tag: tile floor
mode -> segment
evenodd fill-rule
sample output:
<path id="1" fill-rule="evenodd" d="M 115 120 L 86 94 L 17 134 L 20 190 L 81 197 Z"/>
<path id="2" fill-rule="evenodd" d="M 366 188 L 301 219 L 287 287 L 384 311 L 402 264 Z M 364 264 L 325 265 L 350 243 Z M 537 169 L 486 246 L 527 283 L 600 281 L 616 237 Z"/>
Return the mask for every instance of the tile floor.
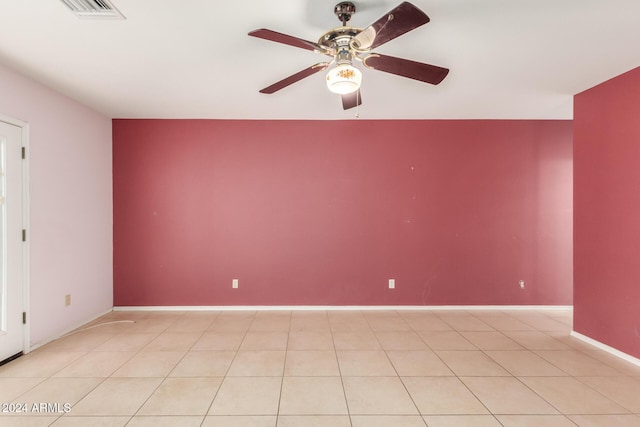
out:
<path id="1" fill-rule="evenodd" d="M 117 426 L 288 427 L 501 426 L 583 426 L 640 426 L 640 368 L 614 357 L 569 336 L 572 313 L 567 310 L 369 311 L 226 311 L 204 312 L 113 312 L 89 324 L 87 329 L 47 344 L 28 355 L 0 367 L 0 402 L 6 412 L 0 414 L 1 426 Z M 26 406 L 27 413 L 15 413 Z"/>

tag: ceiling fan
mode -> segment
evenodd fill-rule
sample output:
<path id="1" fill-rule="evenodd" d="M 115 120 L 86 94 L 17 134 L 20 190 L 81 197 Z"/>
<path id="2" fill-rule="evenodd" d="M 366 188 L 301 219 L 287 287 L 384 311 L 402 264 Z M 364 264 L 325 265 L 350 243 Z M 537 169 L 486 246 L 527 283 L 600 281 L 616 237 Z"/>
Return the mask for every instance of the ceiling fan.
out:
<path id="1" fill-rule="evenodd" d="M 334 58 L 328 62 L 320 62 L 260 90 L 261 93 L 271 94 L 333 65 L 326 77 L 328 90 L 341 95 L 344 110 L 359 106 L 362 102 L 360 87 L 362 76 L 360 70 L 352 65 L 354 60 L 361 61 L 365 67 L 436 85 L 448 75 L 449 69 L 414 61 L 375 53 L 370 51 L 430 21 L 426 14 L 409 2 L 403 2 L 365 29 L 351 27 L 346 24 L 357 10 L 353 2 L 340 2 L 334 8 L 334 12 L 343 25 L 324 33 L 316 43 L 266 29 L 257 29 L 248 34 L 252 36 L 316 52 Z"/>

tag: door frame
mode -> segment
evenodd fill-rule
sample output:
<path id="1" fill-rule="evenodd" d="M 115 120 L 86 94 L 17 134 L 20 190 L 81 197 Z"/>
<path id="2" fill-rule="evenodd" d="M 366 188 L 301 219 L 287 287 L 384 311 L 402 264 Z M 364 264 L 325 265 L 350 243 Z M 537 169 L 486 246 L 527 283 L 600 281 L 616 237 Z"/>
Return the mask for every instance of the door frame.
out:
<path id="1" fill-rule="evenodd" d="M 22 310 L 27 313 L 26 322 L 23 326 L 23 354 L 29 353 L 31 349 L 30 340 L 30 313 L 29 309 L 30 303 L 30 264 L 29 255 L 30 251 L 29 204 L 30 197 L 29 168 L 29 160 L 30 156 L 29 145 L 29 124 L 25 122 L 0 114 L 0 121 L 21 128 L 21 146 L 25 149 L 26 155 L 22 162 L 22 191 L 23 217 L 22 219 L 23 229 L 27 230 L 27 240 L 22 244 L 23 258 L 22 272 L 23 280 L 23 293 Z"/>

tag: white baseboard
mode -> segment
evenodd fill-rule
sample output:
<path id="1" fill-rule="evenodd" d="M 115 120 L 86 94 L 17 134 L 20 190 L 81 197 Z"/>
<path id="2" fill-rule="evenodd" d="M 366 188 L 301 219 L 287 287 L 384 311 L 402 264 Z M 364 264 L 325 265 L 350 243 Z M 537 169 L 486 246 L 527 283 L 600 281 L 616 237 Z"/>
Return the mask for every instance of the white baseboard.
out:
<path id="1" fill-rule="evenodd" d="M 635 365 L 640 366 L 640 359 L 630 355 L 598 341 L 574 331 L 570 333 L 571 336 L 589 344 L 597 348 L 615 356 Z"/>
<path id="2" fill-rule="evenodd" d="M 96 319 L 105 315 L 113 311 L 113 308 L 110 308 L 84 321 L 83 321 L 68 329 L 66 329 L 59 334 L 51 337 L 49 337 L 36 343 L 31 343 L 29 347 L 29 351 L 27 353 L 32 351 L 66 335 L 84 325 L 91 322 Z"/>
<path id="3" fill-rule="evenodd" d="M 450 311 L 459 310 L 475 311 L 486 310 L 500 311 L 515 310 L 546 310 L 565 311 L 572 310 L 573 306 L 549 306 L 527 305 L 482 305 L 428 306 L 411 306 L 407 305 L 397 306 L 299 306 L 294 306 L 124 306 L 114 307 L 112 311 L 240 311 L 244 310 L 261 311 L 317 311 L 321 310 L 332 311 L 346 311 L 365 310 L 369 311 L 396 310 Z"/>

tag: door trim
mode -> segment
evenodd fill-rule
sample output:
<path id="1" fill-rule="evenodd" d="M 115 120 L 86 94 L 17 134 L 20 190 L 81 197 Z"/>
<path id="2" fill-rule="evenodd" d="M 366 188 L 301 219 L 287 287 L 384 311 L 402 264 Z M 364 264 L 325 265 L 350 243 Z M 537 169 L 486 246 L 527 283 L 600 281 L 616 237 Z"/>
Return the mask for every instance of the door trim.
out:
<path id="1" fill-rule="evenodd" d="M 30 322 L 31 314 L 29 309 L 30 305 L 30 264 L 29 259 L 31 235 L 30 230 L 29 202 L 30 198 L 29 169 L 30 160 L 29 139 L 29 124 L 20 120 L 15 119 L 0 114 L 0 121 L 21 128 L 21 133 L 22 139 L 21 143 L 26 152 L 26 157 L 23 161 L 22 166 L 22 187 L 23 217 L 22 219 L 23 229 L 28 230 L 26 241 L 22 244 L 23 256 L 23 264 L 22 268 L 23 280 L 23 311 L 27 313 L 26 319 L 26 323 L 23 327 L 23 354 L 27 354 L 31 351 L 30 338 Z"/>

